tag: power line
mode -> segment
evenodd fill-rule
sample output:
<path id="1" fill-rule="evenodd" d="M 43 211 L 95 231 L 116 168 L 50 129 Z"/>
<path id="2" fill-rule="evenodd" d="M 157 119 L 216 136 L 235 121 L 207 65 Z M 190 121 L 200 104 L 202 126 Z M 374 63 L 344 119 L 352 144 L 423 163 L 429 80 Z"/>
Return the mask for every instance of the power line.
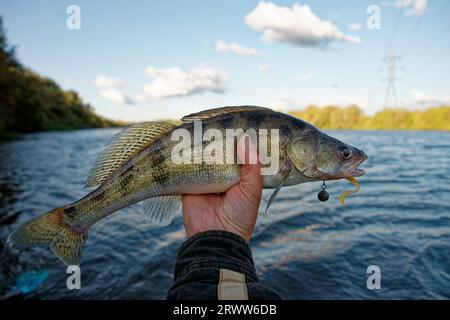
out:
<path id="1" fill-rule="evenodd" d="M 445 49 L 449 43 L 447 42 L 449 41 L 443 41 L 444 46 L 439 46 L 437 50 L 427 50 L 428 53 L 432 53 L 429 60 L 426 61 L 428 61 L 433 60 L 441 56 L 442 53 L 445 53 L 449 51 L 448 48 L 446 51 Z M 435 24 L 441 16 L 450 8 L 450 0 L 445 3 L 445 4 L 440 11 L 438 16 L 436 17 Z M 450 22 L 449 24 L 445 24 L 443 31 L 436 34 L 440 37 L 443 34 L 447 34 L 450 30 Z"/>
<path id="2" fill-rule="evenodd" d="M 420 38 L 424 38 L 423 33 L 425 31 L 417 32 L 420 26 L 423 26 L 423 22 L 424 20 L 425 14 L 421 16 L 421 17 L 417 22 L 414 27 L 413 31 L 410 36 L 405 46 L 404 52 L 403 50 L 404 55 L 408 54 L 409 52 L 407 51 L 412 43 L 415 35 L 421 34 Z M 436 11 L 436 13 L 433 18 L 430 14 L 427 14 L 429 20 L 430 19 L 430 28 L 429 29 L 437 23 L 441 17 L 447 10 L 449 8 L 450 0 L 441 3 L 443 4 L 440 9 Z M 425 50 L 429 47 L 424 46 L 423 47 L 419 47 L 419 49 L 421 49 Z M 425 29 L 421 28 L 424 30 L 427 30 L 425 27 Z M 444 32 L 446 31 L 448 30 L 444 30 Z"/>
<path id="3" fill-rule="evenodd" d="M 394 54 L 393 44 L 395 37 L 403 16 L 403 10 L 399 10 L 395 20 L 389 39 L 387 51 L 389 52 L 382 60 L 386 67 L 382 68 L 382 69 L 387 71 L 387 78 L 382 81 L 387 82 L 385 91 L 384 108 L 388 107 L 390 101 L 393 100 L 396 107 L 398 100 L 396 87 L 397 75 L 397 61 L 399 57 Z"/>
<path id="4" fill-rule="evenodd" d="M 386 77 L 384 80 L 386 83 L 385 92 L 384 107 L 398 107 L 398 100 L 397 83 L 399 80 L 398 76 L 399 70 L 404 70 L 404 68 L 399 65 L 400 60 L 402 60 L 402 56 L 395 53 L 393 49 L 393 45 L 395 38 L 404 10 L 399 9 L 399 11 L 389 41 L 390 50 L 387 55 L 383 58 L 383 62 L 385 65 Z M 405 44 L 403 55 L 409 55 L 408 50 L 418 35 L 421 40 L 424 36 L 424 25 L 430 25 L 434 26 L 446 11 L 449 8 L 450 0 L 449 1 L 443 2 L 438 11 L 432 17 L 429 13 L 425 19 L 425 13 L 417 20 Z M 446 52 L 444 51 L 439 51 L 439 53 Z"/>
<path id="5" fill-rule="evenodd" d="M 410 46 L 414 37 L 418 34 L 418 31 L 420 27 L 425 19 L 423 18 L 427 15 L 423 14 L 422 14 L 415 24 L 411 34 L 410 35 L 407 41 L 404 49 L 404 53 L 406 53 Z"/>
<path id="6" fill-rule="evenodd" d="M 398 103 L 397 83 L 399 80 L 398 75 L 398 71 L 405 68 L 399 66 L 399 62 L 402 58 L 401 56 L 396 54 L 393 49 L 394 45 L 394 41 L 402 18 L 404 14 L 404 9 L 399 8 L 397 16 L 391 32 L 388 44 L 388 54 L 383 59 L 383 63 L 385 64 L 386 76 L 384 80 L 386 83 L 384 107 L 397 107 Z M 405 44 L 403 53 L 407 55 L 409 52 L 407 51 L 415 38 L 420 35 L 422 39 L 424 22 L 427 19 L 427 25 L 430 18 L 433 26 L 437 21 L 445 12 L 449 8 L 450 0 L 445 2 L 437 12 L 434 20 L 428 13 L 427 15 L 423 14 L 416 22 Z"/>
<path id="7" fill-rule="evenodd" d="M 399 26 L 401 20 L 403 15 L 403 10 L 398 10 L 398 13 L 395 22 L 394 26 L 391 33 L 390 38 L 388 45 L 390 48 L 393 44 L 393 41 Z"/>

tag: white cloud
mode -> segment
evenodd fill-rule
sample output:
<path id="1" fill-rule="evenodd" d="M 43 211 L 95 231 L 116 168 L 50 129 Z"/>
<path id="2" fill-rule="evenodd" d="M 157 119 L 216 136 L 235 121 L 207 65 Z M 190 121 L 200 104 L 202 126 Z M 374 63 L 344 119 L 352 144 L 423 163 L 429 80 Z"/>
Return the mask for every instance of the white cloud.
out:
<path id="1" fill-rule="evenodd" d="M 272 66 L 268 64 L 261 64 L 259 65 L 258 66 L 258 70 L 263 73 L 268 73 L 268 72 L 272 71 Z"/>
<path id="2" fill-rule="evenodd" d="M 106 75 L 99 74 L 94 81 L 94 85 L 99 88 L 116 88 L 122 86 L 124 83 L 121 79 L 112 77 L 104 76 Z"/>
<path id="3" fill-rule="evenodd" d="M 100 96 L 116 104 L 132 104 L 133 102 L 132 100 L 128 98 L 125 94 L 118 89 L 116 88 L 108 88 L 100 91 Z"/>
<path id="4" fill-rule="evenodd" d="M 146 73 L 153 81 L 143 87 L 143 93 L 138 95 L 137 98 L 140 101 L 154 100 L 186 96 L 208 92 L 224 93 L 227 87 L 228 81 L 228 75 L 222 71 L 211 67 L 203 66 L 190 69 L 185 71 L 176 67 L 159 69 L 149 65 L 145 70 Z"/>
<path id="5" fill-rule="evenodd" d="M 116 104 L 131 104 L 134 102 L 124 94 L 120 88 L 124 85 L 124 81 L 118 78 L 111 77 L 99 74 L 93 82 L 95 86 L 102 89 L 99 93 L 101 97 L 112 102 Z"/>
<path id="6" fill-rule="evenodd" d="M 428 8 L 428 1 L 426 0 L 397 0 L 392 4 L 396 7 L 400 9 L 404 9 L 405 11 L 405 15 L 414 16 L 420 16 L 424 14 L 427 10 Z"/>
<path id="7" fill-rule="evenodd" d="M 347 24 L 349 25 L 347 26 L 349 30 L 353 31 L 357 31 L 361 29 L 362 27 L 363 26 L 359 23 L 349 23 L 351 24 Z"/>
<path id="8" fill-rule="evenodd" d="M 216 50 L 220 52 L 231 52 L 241 56 L 261 56 L 262 52 L 258 51 L 257 49 L 244 47 L 239 44 L 235 42 L 227 43 L 221 40 L 220 40 L 216 42 Z"/>
<path id="9" fill-rule="evenodd" d="M 424 103 L 435 102 L 439 100 L 437 97 L 428 95 L 423 92 L 419 90 L 416 89 L 411 91 L 411 100 L 416 103 Z"/>
<path id="10" fill-rule="evenodd" d="M 420 90 L 415 89 L 411 91 L 411 95 L 409 99 L 407 99 L 402 103 L 413 108 L 418 107 L 426 107 L 435 106 L 443 104 L 449 104 L 450 102 L 450 97 L 439 96 L 431 95 L 427 94 Z"/>
<path id="11" fill-rule="evenodd" d="M 313 13 L 308 5 L 293 4 L 292 8 L 279 6 L 271 2 L 259 2 L 256 8 L 245 17 L 246 24 L 255 30 L 263 32 L 263 39 L 272 42 L 284 42 L 292 45 L 307 46 L 322 46 L 334 41 L 341 41 L 351 43 L 359 43 L 360 39 L 354 36 L 346 35 L 339 30 L 336 26 L 329 22 L 321 19 Z"/>

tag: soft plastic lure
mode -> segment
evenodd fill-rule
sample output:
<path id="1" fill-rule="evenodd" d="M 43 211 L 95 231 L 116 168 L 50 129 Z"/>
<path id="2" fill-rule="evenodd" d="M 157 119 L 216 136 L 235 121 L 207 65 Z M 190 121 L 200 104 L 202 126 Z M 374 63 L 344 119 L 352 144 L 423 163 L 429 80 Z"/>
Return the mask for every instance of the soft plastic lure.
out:
<path id="1" fill-rule="evenodd" d="M 345 204 L 345 200 L 348 195 L 354 194 L 358 192 L 360 190 L 360 186 L 356 179 L 352 177 L 348 177 L 347 180 L 356 186 L 356 190 L 352 191 L 346 191 L 342 192 L 339 198 L 340 202 L 342 205 L 343 207 Z"/>

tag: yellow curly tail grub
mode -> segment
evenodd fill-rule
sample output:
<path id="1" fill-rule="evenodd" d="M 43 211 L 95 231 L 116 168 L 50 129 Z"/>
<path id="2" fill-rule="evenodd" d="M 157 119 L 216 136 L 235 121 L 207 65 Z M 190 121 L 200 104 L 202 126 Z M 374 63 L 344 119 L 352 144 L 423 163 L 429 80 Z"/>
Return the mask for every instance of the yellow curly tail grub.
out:
<path id="1" fill-rule="evenodd" d="M 352 177 L 349 177 L 345 179 L 349 180 L 348 181 L 355 185 L 357 189 L 353 191 L 346 191 L 342 192 L 339 198 L 339 200 L 343 207 L 345 204 L 345 200 L 347 196 L 353 194 L 357 193 L 360 189 L 360 186 L 356 179 Z"/>

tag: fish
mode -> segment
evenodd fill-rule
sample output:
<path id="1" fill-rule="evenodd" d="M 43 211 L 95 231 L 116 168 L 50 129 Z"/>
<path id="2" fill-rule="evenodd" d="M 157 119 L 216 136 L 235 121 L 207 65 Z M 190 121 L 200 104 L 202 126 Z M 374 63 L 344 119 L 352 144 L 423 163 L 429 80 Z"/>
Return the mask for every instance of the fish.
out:
<path id="1" fill-rule="evenodd" d="M 238 160 L 236 144 L 239 137 L 252 130 L 258 134 L 265 133 L 267 138 L 266 148 L 278 165 L 275 171 L 263 176 L 263 188 L 274 189 L 266 210 L 274 200 L 281 188 L 307 182 L 362 176 L 366 172 L 358 166 L 368 158 L 363 151 L 331 137 L 309 123 L 293 116 L 264 107 L 252 106 L 231 106 L 206 110 L 183 117 L 180 123 L 155 121 L 133 124 L 118 133 L 99 155 L 89 173 L 86 186 L 94 189 L 78 201 L 55 208 L 21 225 L 8 236 L 7 243 L 14 248 L 46 244 L 66 265 L 80 265 L 83 248 L 87 240 L 89 228 L 98 221 L 123 208 L 142 201 L 144 212 L 154 224 L 164 226 L 169 225 L 180 208 L 182 195 L 193 194 L 223 193 L 239 181 L 242 164 Z M 195 138 L 197 132 L 204 135 L 208 132 L 222 134 L 223 140 L 229 141 L 228 134 L 230 128 L 240 132 L 231 141 L 232 148 L 222 153 L 217 149 L 209 154 L 203 150 L 199 159 L 199 151 L 208 148 L 208 140 Z M 180 133 L 191 135 L 194 139 L 181 143 Z M 183 155 L 185 161 L 175 161 L 174 155 Z M 259 157 L 264 148 L 257 144 Z M 230 156 L 232 161 L 216 161 Z M 270 166 L 265 162 L 261 170 Z M 220 140 L 217 135 L 210 141 Z"/>

